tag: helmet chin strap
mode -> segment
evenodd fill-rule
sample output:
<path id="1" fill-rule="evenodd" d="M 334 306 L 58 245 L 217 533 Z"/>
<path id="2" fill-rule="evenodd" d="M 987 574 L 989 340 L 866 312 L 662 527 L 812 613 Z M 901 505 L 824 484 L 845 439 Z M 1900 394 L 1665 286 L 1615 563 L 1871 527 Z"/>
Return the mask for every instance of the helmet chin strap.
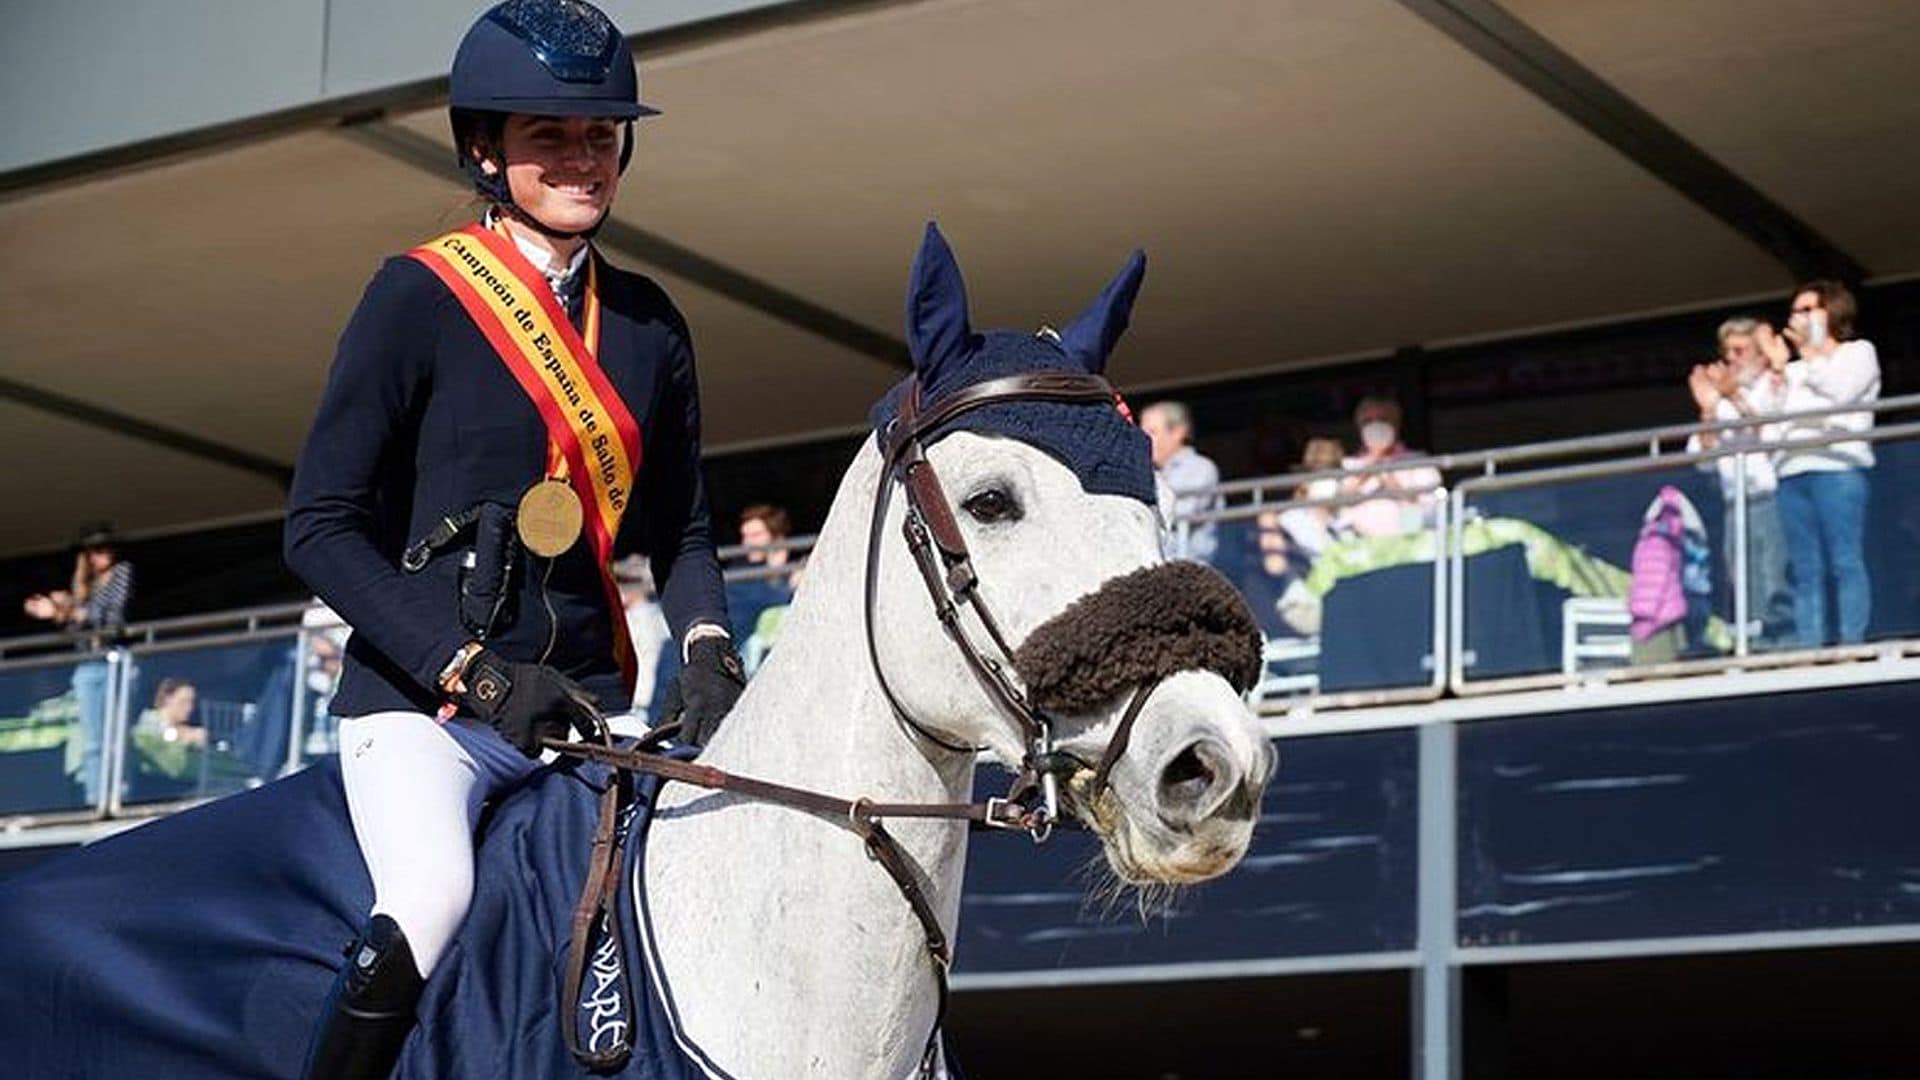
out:
<path id="1" fill-rule="evenodd" d="M 593 240 L 611 214 L 611 202 L 592 225 L 583 230 L 565 231 L 550 227 L 517 203 L 513 197 L 503 167 L 489 174 L 481 161 L 463 152 L 460 158 L 460 168 L 470 179 L 479 194 L 518 221 L 548 237 L 561 240 L 582 239 Z M 624 137 L 619 169 L 620 174 L 624 175 L 633 154 L 633 123 L 629 120 L 624 125 Z"/>
<path id="2" fill-rule="evenodd" d="M 516 220 L 550 238 L 561 240 L 582 239 L 591 241 L 604 224 L 611 212 L 611 204 L 602 212 L 592 225 L 583 230 L 565 231 L 555 229 L 542 222 L 531 213 L 509 200 L 497 205 Z"/>

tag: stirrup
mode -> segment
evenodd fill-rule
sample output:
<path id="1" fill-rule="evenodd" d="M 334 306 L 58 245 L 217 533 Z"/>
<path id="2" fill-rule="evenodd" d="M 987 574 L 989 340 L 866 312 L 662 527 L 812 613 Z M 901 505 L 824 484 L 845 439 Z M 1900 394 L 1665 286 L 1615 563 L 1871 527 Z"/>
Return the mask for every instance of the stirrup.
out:
<path id="1" fill-rule="evenodd" d="M 348 964 L 335 979 L 302 1074 L 303 1080 L 382 1080 L 389 1076 L 415 1020 L 415 1011 L 425 983 L 418 971 L 409 943 L 397 922 L 385 914 L 374 915 L 365 930 L 347 949 Z"/>

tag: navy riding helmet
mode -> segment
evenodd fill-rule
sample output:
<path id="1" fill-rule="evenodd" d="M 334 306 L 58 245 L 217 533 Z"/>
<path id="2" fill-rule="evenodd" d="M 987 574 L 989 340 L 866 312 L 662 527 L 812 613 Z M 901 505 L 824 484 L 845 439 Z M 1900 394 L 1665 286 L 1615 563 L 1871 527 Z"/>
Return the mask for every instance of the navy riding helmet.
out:
<path id="1" fill-rule="evenodd" d="M 506 0 L 485 12 L 466 33 L 455 54 L 450 75 L 449 113 L 459 164 L 482 196 L 506 208 L 541 231 L 564 236 L 534 220 L 514 204 L 503 172 L 487 175 L 467 151 L 474 137 L 484 134 L 496 142 L 507 114 L 603 117 L 626 121 L 620 169 L 629 163 L 633 146 L 632 120 L 661 111 L 639 101 L 638 76 L 630 47 L 621 32 L 601 10 L 584 0 Z"/>

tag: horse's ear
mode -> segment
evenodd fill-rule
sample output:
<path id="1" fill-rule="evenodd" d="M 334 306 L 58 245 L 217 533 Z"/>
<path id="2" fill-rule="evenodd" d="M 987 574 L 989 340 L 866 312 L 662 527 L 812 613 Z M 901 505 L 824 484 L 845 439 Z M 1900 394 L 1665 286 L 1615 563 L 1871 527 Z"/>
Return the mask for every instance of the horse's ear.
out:
<path id="1" fill-rule="evenodd" d="M 910 274 L 906 311 L 906 331 L 912 359 L 923 383 L 932 383 L 940 372 L 963 360 L 977 345 L 971 329 L 964 282 L 954 254 L 935 223 L 929 222 Z"/>
<path id="2" fill-rule="evenodd" d="M 1128 325 L 1131 310 L 1143 280 L 1145 265 L 1145 253 L 1136 249 L 1125 266 L 1088 308 L 1060 332 L 1060 344 L 1064 351 L 1092 374 L 1102 373 L 1112 350 Z"/>

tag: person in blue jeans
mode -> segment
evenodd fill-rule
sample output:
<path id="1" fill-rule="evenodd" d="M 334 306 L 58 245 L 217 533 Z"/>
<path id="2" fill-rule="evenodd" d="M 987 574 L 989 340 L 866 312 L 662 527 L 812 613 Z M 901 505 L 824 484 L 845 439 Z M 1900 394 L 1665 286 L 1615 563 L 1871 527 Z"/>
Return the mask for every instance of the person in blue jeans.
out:
<path id="1" fill-rule="evenodd" d="M 1857 306 L 1851 293 L 1837 281 L 1813 281 L 1796 289 L 1785 339 L 1764 331 L 1760 342 L 1773 368 L 1786 380 L 1781 410 L 1788 415 L 1777 435 L 1785 443 L 1777 462 L 1779 508 L 1793 586 L 1797 637 L 1802 648 L 1864 642 L 1871 614 L 1871 582 L 1864 556 L 1864 536 L 1869 494 L 1868 471 L 1876 464 L 1872 444 L 1863 438 L 1842 438 L 1816 446 L 1792 447 L 1793 441 L 1866 434 L 1873 428 L 1873 412 L 1853 411 L 1793 419 L 1793 413 L 1876 401 L 1880 393 L 1881 375 L 1874 345 L 1855 336 Z M 1829 626 L 1827 595 L 1830 583 L 1837 616 Z"/>
<path id="2" fill-rule="evenodd" d="M 120 559 L 112 527 L 102 524 L 87 527 L 76 543 L 75 567 L 69 589 L 31 595 L 23 604 L 26 614 L 73 633 L 94 635 L 93 645 L 97 650 L 122 628 L 133 587 L 133 565 Z M 73 750 L 69 752 L 69 771 L 80 787 L 87 807 L 100 806 L 105 786 L 104 747 L 107 727 L 109 664 L 103 658 L 79 662 L 71 679 L 79 718 Z"/>

